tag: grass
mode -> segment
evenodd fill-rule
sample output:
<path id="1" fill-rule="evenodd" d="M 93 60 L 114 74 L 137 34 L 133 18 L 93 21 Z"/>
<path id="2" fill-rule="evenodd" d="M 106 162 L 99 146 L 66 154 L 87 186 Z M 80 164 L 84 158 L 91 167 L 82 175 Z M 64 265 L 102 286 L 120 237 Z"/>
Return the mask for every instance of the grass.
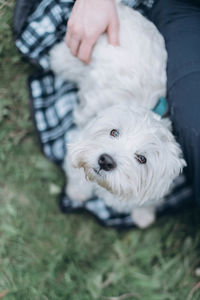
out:
<path id="1" fill-rule="evenodd" d="M 22 62 L 12 40 L 11 21 L 14 1 L 0 0 L 0 136 L 0 164 L 1 168 L 0 177 L 0 299 L 7 300 L 93 300 L 97 299 L 118 300 L 122 299 L 137 300 L 200 300 L 200 225 L 199 210 L 192 210 L 159 219 L 154 226 L 144 231 L 135 229 L 121 232 L 99 226 L 92 218 L 85 215 L 62 215 L 59 211 L 57 205 L 57 187 L 62 187 L 63 177 L 60 171 L 43 157 L 38 148 L 33 126 L 30 118 L 26 80 L 31 71 L 31 67 Z"/>

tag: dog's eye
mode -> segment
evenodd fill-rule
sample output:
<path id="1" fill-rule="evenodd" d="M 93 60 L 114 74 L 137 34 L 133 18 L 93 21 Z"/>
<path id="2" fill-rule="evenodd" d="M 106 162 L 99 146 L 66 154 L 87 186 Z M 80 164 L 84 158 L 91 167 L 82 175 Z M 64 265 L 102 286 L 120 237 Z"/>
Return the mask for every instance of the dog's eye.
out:
<path id="1" fill-rule="evenodd" d="M 141 164 L 145 164 L 147 160 L 145 156 L 137 154 L 136 155 L 135 157 L 137 161 Z"/>
<path id="2" fill-rule="evenodd" d="M 118 137 L 119 135 L 119 131 L 115 129 L 113 129 L 110 131 L 110 135 L 114 137 Z"/>

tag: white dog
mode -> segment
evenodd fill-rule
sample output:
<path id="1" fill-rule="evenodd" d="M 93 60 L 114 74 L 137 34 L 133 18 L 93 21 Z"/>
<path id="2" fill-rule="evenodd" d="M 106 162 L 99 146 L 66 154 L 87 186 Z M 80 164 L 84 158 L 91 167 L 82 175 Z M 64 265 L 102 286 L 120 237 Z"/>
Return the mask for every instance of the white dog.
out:
<path id="1" fill-rule="evenodd" d="M 64 42 L 57 45 L 52 49 L 50 55 L 52 70 L 64 79 L 76 82 L 79 88 L 79 101 L 74 112 L 74 118 L 77 128 L 72 135 L 65 162 L 65 168 L 68 178 L 67 193 L 72 201 L 84 201 L 95 194 L 103 198 L 107 205 L 121 212 L 131 212 L 136 223 L 142 228 L 151 224 L 155 218 L 155 207 L 169 191 L 172 183 L 186 165 L 180 148 L 170 130 L 170 119 L 163 119 L 152 111 L 160 97 L 165 97 L 166 91 L 166 65 L 167 55 L 163 39 L 155 26 L 138 12 L 116 1 L 117 10 L 120 24 L 119 39 L 119 46 L 115 47 L 108 44 L 106 34 L 100 37 L 93 50 L 91 63 L 86 65 L 72 55 Z"/>

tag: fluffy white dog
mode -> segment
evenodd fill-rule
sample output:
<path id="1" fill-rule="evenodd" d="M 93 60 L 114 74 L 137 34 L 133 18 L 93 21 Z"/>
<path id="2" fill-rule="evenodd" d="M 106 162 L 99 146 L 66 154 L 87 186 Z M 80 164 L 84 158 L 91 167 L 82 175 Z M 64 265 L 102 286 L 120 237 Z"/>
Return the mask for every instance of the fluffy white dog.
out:
<path id="1" fill-rule="evenodd" d="M 166 91 L 166 65 L 167 55 L 163 38 L 154 25 L 138 12 L 116 1 L 120 25 L 119 38 L 120 45 L 115 47 L 108 44 L 106 34 L 100 37 L 93 50 L 91 63 L 86 65 L 72 55 L 64 42 L 57 45 L 52 49 L 50 55 L 52 70 L 64 79 L 76 82 L 79 88 L 79 101 L 74 111 L 74 118 L 77 128 L 72 134 L 65 162 L 65 168 L 68 178 L 67 193 L 72 201 L 84 201 L 95 194 L 103 198 L 107 205 L 120 212 L 131 212 L 136 223 L 142 228 L 151 224 L 155 218 L 155 207 L 169 191 L 173 180 L 178 176 L 185 164 L 181 150 L 170 130 L 170 119 L 163 119 L 152 111 L 160 97 L 165 97 Z"/>

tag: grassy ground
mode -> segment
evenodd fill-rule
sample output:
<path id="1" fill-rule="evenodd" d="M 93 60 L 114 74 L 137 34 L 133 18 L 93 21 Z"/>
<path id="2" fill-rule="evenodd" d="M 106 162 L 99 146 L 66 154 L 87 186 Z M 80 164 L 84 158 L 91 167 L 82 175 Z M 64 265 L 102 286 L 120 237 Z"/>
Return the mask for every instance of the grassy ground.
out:
<path id="1" fill-rule="evenodd" d="M 188 211 L 175 216 L 161 218 L 153 227 L 143 232 L 135 229 L 125 232 L 118 232 L 100 227 L 92 218 L 84 215 L 63 215 L 57 210 L 55 187 L 62 185 L 63 179 L 58 169 L 44 158 L 39 151 L 29 113 L 26 80 L 27 76 L 30 72 L 30 67 L 20 61 L 20 57 L 16 50 L 12 41 L 11 30 L 11 20 L 14 1 L 0 0 L 0 129 L 0 164 L 1 168 L 0 177 L 0 299 L 11 300 L 65 300 L 90 300 L 97 299 L 118 300 L 122 299 L 161 300 L 200 300 L 200 259 L 199 255 L 200 237 L 200 224 L 199 211 Z"/>

